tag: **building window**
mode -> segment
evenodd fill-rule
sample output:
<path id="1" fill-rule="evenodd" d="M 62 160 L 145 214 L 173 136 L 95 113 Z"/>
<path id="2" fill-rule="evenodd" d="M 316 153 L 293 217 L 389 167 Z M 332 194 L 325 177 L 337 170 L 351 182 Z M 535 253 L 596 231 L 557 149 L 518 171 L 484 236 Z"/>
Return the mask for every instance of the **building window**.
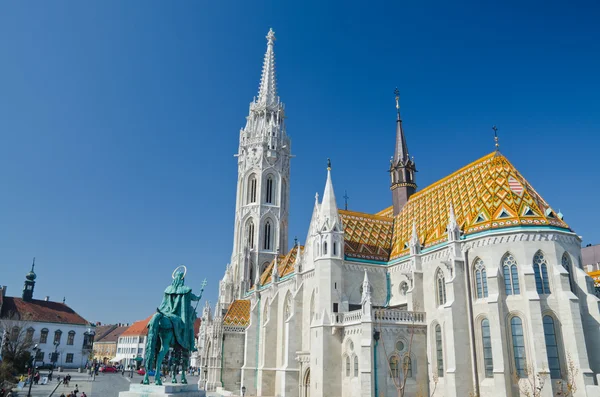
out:
<path id="1" fill-rule="evenodd" d="M 443 355 L 442 338 L 441 326 L 438 323 L 435 327 L 435 335 L 437 363 L 438 377 L 443 377 L 444 373 Z"/>
<path id="2" fill-rule="evenodd" d="M 502 263 L 503 265 L 503 272 L 505 287 L 505 291 L 506 295 L 519 295 L 520 293 L 517 264 L 512 254 L 508 253 L 503 257 Z"/>
<path id="3" fill-rule="evenodd" d="M 66 358 L 66 363 L 73 363 L 74 354 L 72 353 L 67 353 Z"/>
<path id="4" fill-rule="evenodd" d="M 475 275 L 476 287 L 477 298 L 480 299 L 488 297 L 488 292 L 486 271 L 484 263 L 482 259 L 476 258 L 474 267 L 475 271 Z"/>
<path id="5" fill-rule="evenodd" d="M 561 379 L 561 371 L 557 339 L 554 325 L 554 321 L 552 317 L 547 315 L 543 319 L 543 326 L 548 359 L 548 364 L 552 380 L 553 379 Z"/>
<path id="6" fill-rule="evenodd" d="M 41 330 L 40 339 L 40 343 L 43 344 L 47 343 L 48 333 L 49 332 L 48 329 L 45 328 Z"/>
<path id="7" fill-rule="evenodd" d="M 489 321 L 488 319 L 484 319 L 481 324 L 482 334 L 483 349 L 484 363 L 485 373 L 485 377 L 489 378 L 493 378 L 493 366 L 492 345 L 491 338 Z"/>
<path id="8" fill-rule="evenodd" d="M 405 356 L 403 362 L 403 371 L 406 375 L 406 378 L 412 378 L 412 361 L 410 357 L 409 356 Z"/>
<path id="9" fill-rule="evenodd" d="M 60 330 L 56 330 L 54 336 L 54 344 L 59 344 L 61 340 L 61 338 L 62 332 Z"/>
<path id="10" fill-rule="evenodd" d="M 44 361 L 45 353 L 43 351 L 39 351 L 39 349 L 36 353 L 35 357 L 35 361 Z"/>
<path id="11" fill-rule="evenodd" d="M 518 317 L 513 317 L 511 320 L 511 332 L 512 336 L 513 350 L 515 365 L 516 372 L 519 378 L 526 378 L 527 368 L 525 346 L 524 336 L 522 324 L 522 320 Z"/>
<path id="12" fill-rule="evenodd" d="M 267 220 L 264 226 L 264 240 L 263 249 L 267 250 L 271 250 L 271 228 L 272 230 L 271 224 L 269 220 Z"/>
<path id="13" fill-rule="evenodd" d="M 437 302 L 438 306 L 444 305 L 446 302 L 446 297 L 445 280 L 444 275 L 441 269 L 438 268 L 436 275 L 437 297 Z"/>
<path id="14" fill-rule="evenodd" d="M 266 182 L 265 202 L 271 204 L 273 203 L 273 195 L 274 185 L 273 176 L 269 175 Z"/>
<path id="15" fill-rule="evenodd" d="M 354 377 L 358 377 L 359 370 L 358 365 L 358 357 L 356 356 L 354 356 Z"/>
<path id="16" fill-rule="evenodd" d="M 25 337 L 25 341 L 27 342 L 31 342 L 33 341 L 34 329 L 30 327 L 30 328 L 27 329 Z"/>
<path id="17" fill-rule="evenodd" d="M 568 254 L 565 252 L 562 257 L 561 263 L 562 263 L 563 268 L 567 271 L 569 279 L 569 283 L 571 291 L 575 294 L 575 290 L 573 282 L 573 275 L 571 274 L 572 264 L 571 260 Z"/>
<path id="18" fill-rule="evenodd" d="M 542 252 L 538 251 L 534 256 L 534 263 L 533 263 L 536 285 L 536 287 L 538 294 L 550 294 L 549 279 L 548 280 L 547 264 Z"/>
<path id="19" fill-rule="evenodd" d="M 398 357 L 394 354 L 389 360 L 390 373 L 390 377 L 395 379 L 399 379 L 399 372 Z"/>
<path id="20" fill-rule="evenodd" d="M 15 342 L 19 339 L 20 329 L 18 326 L 14 326 L 11 331 L 10 340 L 14 342 Z"/>
<path id="21" fill-rule="evenodd" d="M 333 255 L 336 256 L 337 256 L 337 244 L 335 241 L 333 244 Z"/>
<path id="22" fill-rule="evenodd" d="M 350 377 L 350 357 L 348 356 L 346 356 L 346 377 Z"/>
<path id="23" fill-rule="evenodd" d="M 74 343 L 75 332 L 74 331 L 70 331 L 68 334 L 67 345 L 73 345 Z"/>
<path id="24" fill-rule="evenodd" d="M 247 202 L 250 203 L 254 203 L 256 202 L 256 198 L 257 182 L 255 175 L 251 175 L 248 180 L 248 193 Z"/>
<path id="25" fill-rule="evenodd" d="M 323 255 L 327 255 L 327 242 L 323 242 Z"/>
<path id="26" fill-rule="evenodd" d="M 253 221 L 249 220 L 246 227 L 246 238 L 247 244 L 250 249 L 253 249 L 254 247 L 255 230 Z"/>

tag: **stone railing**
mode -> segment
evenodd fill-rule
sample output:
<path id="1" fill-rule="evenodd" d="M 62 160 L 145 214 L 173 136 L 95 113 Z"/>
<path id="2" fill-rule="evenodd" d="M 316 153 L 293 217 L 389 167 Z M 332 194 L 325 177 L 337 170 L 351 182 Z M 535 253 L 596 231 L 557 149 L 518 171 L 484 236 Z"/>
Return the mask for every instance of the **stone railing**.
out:
<path id="1" fill-rule="evenodd" d="M 376 323 L 382 322 L 383 323 L 404 323 L 420 325 L 426 325 L 426 314 L 423 312 L 418 312 L 408 311 L 393 309 L 375 309 L 374 312 L 374 319 Z"/>
<path id="2" fill-rule="evenodd" d="M 349 312 L 331 313 L 331 320 L 332 324 L 337 325 L 349 325 L 353 324 L 360 323 L 362 316 L 362 309 Z"/>

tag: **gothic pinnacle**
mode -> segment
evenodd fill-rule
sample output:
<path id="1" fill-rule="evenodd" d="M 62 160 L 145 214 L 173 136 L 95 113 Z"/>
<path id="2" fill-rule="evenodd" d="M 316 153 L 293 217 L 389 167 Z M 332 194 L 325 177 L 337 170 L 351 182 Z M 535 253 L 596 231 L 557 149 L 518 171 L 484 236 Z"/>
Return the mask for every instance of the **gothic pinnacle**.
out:
<path id="1" fill-rule="evenodd" d="M 273 106 L 277 104 L 276 82 L 275 73 L 275 60 L 274 49 L 275 33 L 271 28 L 266 37 L 268 41 L 267 50 L 265 54 L 260 85 L 259 89 L 258 102 L 268 106 Z"/>

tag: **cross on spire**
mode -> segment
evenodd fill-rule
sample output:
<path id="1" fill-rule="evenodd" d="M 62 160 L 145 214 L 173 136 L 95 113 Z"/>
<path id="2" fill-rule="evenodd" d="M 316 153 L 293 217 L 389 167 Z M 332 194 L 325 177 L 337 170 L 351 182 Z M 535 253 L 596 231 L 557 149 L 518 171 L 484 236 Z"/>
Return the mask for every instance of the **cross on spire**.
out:
<path id="1" fill-rule="evenodd" d="M 494 132 L 495 150 L 498 151 L 499 151 L 499 139 L 497 133 L 498 128 L 494 125 L 492 128 L 492 129 Z"/>
<path id="2" fill-rule="evenodd" d="M 345 189 L 345 193 L 343 197 L 345 200 L 345 210 L 348 210 L 348 199 L 351 198 L 347 195 L 347 191 Z"/>

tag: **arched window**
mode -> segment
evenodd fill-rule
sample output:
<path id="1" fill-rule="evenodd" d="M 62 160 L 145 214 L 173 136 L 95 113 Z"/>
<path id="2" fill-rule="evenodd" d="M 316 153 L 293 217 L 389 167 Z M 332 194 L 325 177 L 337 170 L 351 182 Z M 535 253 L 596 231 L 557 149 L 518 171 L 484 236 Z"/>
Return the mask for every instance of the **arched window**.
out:
<path id="1" fill-rule="evenodd" d="M 34 329 L 31 327 L 27 329 L 25 339 L 27 342 L 31 342 L 33 341 Z"/>
<path id="2" fill-rule="evenodd" d="M 273 199 L 274 183 L 273 176 L 269 175 L 267 178 L 266 182 L 265 201 L 267 203 L 271 204 L 273 203 Z"/>
<path id="3" fill-rule="evenodd" d="M 389 360 L 390 373 L 390 377 L 395 379 L 399 379 L 400 378 L 399 367 L 399 361 L 397 356 L 393 355 Z"/>
<path id="4" fill-rule="evenodd" d="M 505 291 L 506 295 L 519 295 L 520 291 L 518 273 L 517 265 L 515 260 L 512 254 L 508 253 L 504 255 L 502 260 L 504 281 L 505 285 Z"/>
<path id="5" fill-rule="evenodd" d="M 547 264 L 543 254 L 540 250 L 534 256 L 534 263 L 533 263 L 536 285 L 536 287 L 538 294 L 550 294 L 549 280 L 548 277 Z"/>
<path id="6" fill-rule="evenodd" d="M 337 256 L 337 244 L 335 241 L 333 244 L 333 255 L 336 256 Z"/>
<path id="7" fill-rule="evenodd" d="M 475 275 L 476 286 L 477 298 L 479 299 L 483 298 L 488 297 L 488 292 L 486 271 L 484 263 L 482 259 L 476 258 L 474 263 Z"/>
<path id="8" fill-rule="evenodd" d="M 561 379 L 561 370 L 558 345 L 553 318 L 547 315 L 543 319 L 543 326 L 548 359 L 548 364 L 552 380 L 553 379 Z"/>
<path id="9" fill-rule="evenodd" d="M 524 335 L 522 324 L 522 320 L 518 317 L 514 316 L 511 320 L 511 332 L 512 336 L 513 352 L 516 372 L 518 377 L 523 378 L 527 376 L 527 367 L 525 346 Z"/>
<path id="10" fill-rule="evenodd" d="M 493 378 L 493 365 L 492 346 L 489 321 L 486 317 L 481 324 L 482 336 L 483 354 L 484 358 L 485 378 Z"/>
<path id="11" fill-rule="evenodd" d="M 73 345 L 74 343 L 75 332 L 70 330 L 68 334 L 67 345 Z"/>
<path id="12" fill-rule="evenodd" d="M 54 344 L 60 343 L 62 332 L 63 331 L 58 330 L 56 332 L 55 330 L 54 340 Z"/>
<path id="13" fill-rule="evenodd" d="M 442 336 L 441 327 L 438 323 L 435 327 L 435 333 L 436 353 L 437 369 L 438 373 L 438 377 L 443 377 L 444 373 L 443 353 L 442 340 Z"/>
<path id="14" fill-rule="evenodd" d="M 251 288 L 254 284 L 255 275 L 254 273 L 255 271 L 254 266 L 251 261 L 249 265 L 249 280 L 250 286 Z"/>
<path id="15" fill-rule="evenodd" d="M 411 359 L 408 355 L 404 357 L 403 364 L 403 373 L 405 373 L 406 374 L 406 378 L 412 378 L 412 363 Z"/>
<path id="16" fill-rule="evenodd" d="M 346 377 L 350 377 L 350 357 L 348 356 L 346 356 Z"/>
<path id="17" fill-rule="evenodd" d="M 438 306 L 444 305 L 446 302 L 446 297 L 445 278 L 443 273 L 442 270 L 438 268 L 437 272 L 436 273 L 436 284 L 437 298 L 437 302 Z"/>
<path id="18" fill-rule="evenodd" d="M 272 247 L 271 240 L 271 231 L 272 227 L 271 226 L 271 221 L 267 220 L 264 226 L 264 240 L 263 249 L 267 250 L 271 250 L 271 245 Z"/>
<path id="19" fill-rule="evenodd" d="M 323 255 L 327 255 L 327 242 L 325 242 L 327 241 L 323 242 Z"/>
<path id="20" fill-rule="evenodd" d="M 251 175 L 248 180 L 248 188 L 247 193 L 248 191 L 247 202 L 250 203 L 255 203 L 256 201 L 257 182 L 256 177 L 255 175 Z"/>
<path id="21" fill-rule="evenodd" d="M 45 328 L 41 330 L 40 338 L 40 342 L 38 343 L 42 344 L 43 342 L 43 344 L 47 343 L 47 341 L 49 330 L 46 328 Z"/>
<path id="22" fill-rule="evenodd" d="M 358 357 L 356 356 L 354 356 L 354 377 L 358 377 L 359 370 L 358 365 Z"/>
<path id="23" fill-rule="evenodd" d="M 561 263 L 563 267 L 567 272 L 568 273 L 569 281 L 570 288 L 573 293 L 575 293 L 575 288 L 573 282 L 573 276 L 574 276 L 571 272 L 572 267 L 572 263 L 570 258 L 566 251 L 562 257 Z"/>
<path id="24" fill-rule="evenodd" d="M 246 227 L 246 241 L 249 248 L 252 249 L 254 248 L 255 230 L 254 223 L 251 219 L 247 222 Z"/>

